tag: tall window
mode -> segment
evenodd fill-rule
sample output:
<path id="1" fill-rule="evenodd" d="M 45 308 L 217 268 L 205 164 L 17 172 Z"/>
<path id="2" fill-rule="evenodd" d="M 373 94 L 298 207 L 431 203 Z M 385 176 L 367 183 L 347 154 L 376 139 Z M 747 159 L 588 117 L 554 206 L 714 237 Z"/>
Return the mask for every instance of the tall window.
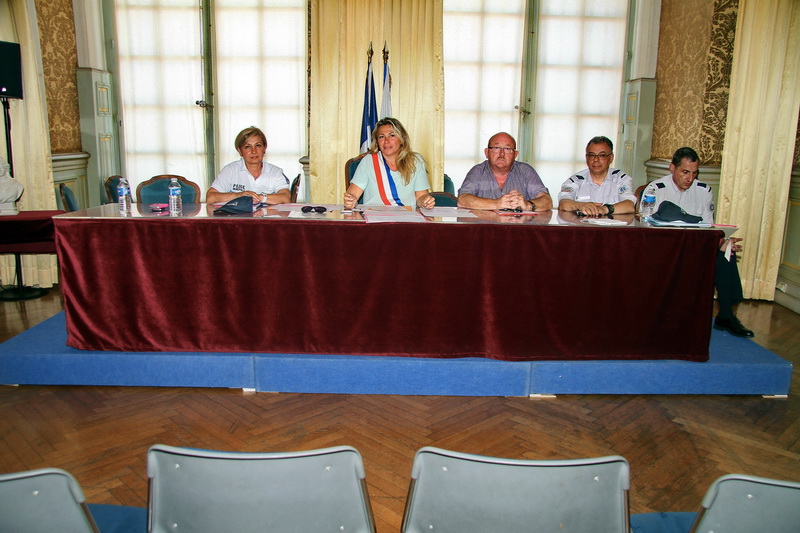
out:
<path id="1" fill-rule="evenodd" d="M 534 152 L 532 162 L 556 201 L 556 196 L 563 181 L 575 172 L 586 167 L 584 152 L 587 141 L 596 135 L 603 135 L 616 142 L 618 131 L 626 32 L 627 0 L 590 1 L 539 0 L 539 36 L 537 48 L 536 83 L 533 122 Z"/>
<path id="2" fill-rule="evenodd" d="M 156 174 L 180 174 L 198 183 L 204 191 L 222 166 L 240 157 L 233 146 L 235 135 L 242 129 L 254 124 L 264 130 L 268 140 L 266 160 L 282 168 L 290 180 L 302 171 L 299 158 L 306 155 L 306 4 L 305 0 L 216 0 L 204 15 L 198 0 L 115 0 L 126 168 L 127 175 L 134 186 Z M 211 54 L 203 54 L 204 39 L 214 38 Z M 210 113 L 214 128 L 205 128 L 204 113 Z M 206 101 L 210 107 L 198 107 L 196 101 Z M 202 32 L 207 25 L 213 32 Z M 210 94 L 204 87 L 213 87 Z"/>
<path id="3" fill-rule="evenodd" d="M 234 138 L 239 131 L 251 125 L 259 126 L 267 134 L 268 145 L 266 160 L 282 168 L 290 180 L 303 171 L 298 159 L 306 154 L 306 59 L 307 41 L 305 0 L 215 0 L 213 4 L 216 23 L 216 78 L 218 91 L 216 102 L 218 117 L 220 166 L 240 157 L 234 147 Z"/>
<path id="4" fill-rule="evenodd" d="M 529 34 L 525 34 L 526 0 L 504 2 L 444 0 L 445 129 L 445 171 L 458 188 L 468 170 L 484 158 L 483 151 L 490 135 L 499 131 L 507 131 L 519 139 L 522 133 L 533 139 L 533 147 L 519 145 L 520 157 L 535 167 L 555 199 L 562 182 L 573 173 L 585 167 L 583 152 L 586 141 L 596 135 L 606 135 L 614 141 L 617 137 L 627 18 L 627 0 L 592 1 L 588 0 L 527 0 L 535 3 L 527 10 L 535 20 L 528 20 Z M 535 50 L 532 72 L 524 71 L 522 58 L 529 50 Z M 519 119 L 526 110 L 532 112 L 524 121 Z M 527 79 L 535 80 L 535 84 L 522 84 Z"/>
<path id="5" fill-rule="evenodd" d="M 117 47 L 119 60 L 119 76 L 125 152 L 125 172 L 134 190 L 137 184 L 159 174 L 178 174 L 198 183 L 202 189 L 206 172 L 205 157 L 204 121 L 202 111 L 194 102 L 203 99 L 203 81 L 201 13 L 196 0 L 173 0 L 166 2 L 139 0 L 116 0 Z"/>
<path id="6" fill-rule="evenodd" d="M 506 131 L 515 136 L 519 125 L 519 112 L 514 108 L 519 104 L 524 36 L 525 0 L 511 0 L 500 2 L 473 0 L 445 0 L 443 8 L 443 32 L 445 97 L 445 172 L 453 181 L 457 191 L 469 169 L 482 159 L 489 136 L 500 131 Z"/>

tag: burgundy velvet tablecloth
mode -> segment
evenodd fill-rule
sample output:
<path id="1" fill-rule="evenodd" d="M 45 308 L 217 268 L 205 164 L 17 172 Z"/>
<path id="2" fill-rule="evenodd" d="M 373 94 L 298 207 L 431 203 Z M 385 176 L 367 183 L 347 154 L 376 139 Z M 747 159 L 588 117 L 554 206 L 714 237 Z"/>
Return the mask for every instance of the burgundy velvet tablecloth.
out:
<path id="1" fill-rule="evenodd" d="M 308 353 L 443 357 L 483 357 L 506 360 L 679 359 L 707 361 L 711 322 L 715 250 L 723 232 L 621 227 L 539 226 L 499 224 L 390 223 L 376 224 L 306 220 L 172 219 L 75 219 L 58 217 L 55 224 L 70 347 L 91 350 Z"/>
<path id="2" fill-rule="evenodd" d="M 34 254 L 55 252 L 55 237 L 53 216 L 65 213 L 59 210 L 47 210 L 45 211 L 22 211 L 15 215 L 0 216 L 0 253 L 27 253 Z"/>

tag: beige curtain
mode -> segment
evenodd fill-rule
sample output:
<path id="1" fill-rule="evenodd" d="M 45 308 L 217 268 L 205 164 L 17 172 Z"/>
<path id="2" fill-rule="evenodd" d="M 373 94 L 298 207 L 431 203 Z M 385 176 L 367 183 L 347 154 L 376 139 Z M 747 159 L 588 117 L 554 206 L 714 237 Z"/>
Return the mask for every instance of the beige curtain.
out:
<path id="1" fill-rule="evenodd" d="M 800 3 L 796 0 L 740 0 L 734 54 L 729 107 L 722 165 L 718 205 L 717 222 L 739 225 L 737 236 L 744 238 L 744 253 L 740 264 L 745 298 L 773 300 L 778 269 L 780 265 L 800 97 Z"/>
<path id="2" fill-rule="evenodd" d="M 443 186 L 444 120 L 444 96 L 442 50 L 442 0 L 311 0 L 311 90 L 309 146 L 310 154 L 310 195 L 314 203 L 341 203 L 344 190 L 344 163 L 358 153 L 367 63 L 366 53 L 371 41 L 374 49 L 373 69 L 378 110 L 381 104 L 383 76 L 382 50 L 385 42 L 389 51 L 389 64 L 393 81 L 392 92 L 393 115 L 403 123 L 409 133 L 412 149 L 422 154 L 426 161 L 432 188 L 441 191 Z"/>
<path id="3" fill-rule="evenodd" d="M 0 0 L 0 40 L 21 43 L 24 100 L 10 100 L 14 177 L 24 185 L 25 191 L 17 205 L 19 210 L 51 210 L 57 208 L 50 156 L 50 143 L 37 19 L 33 0 Z M 55 255 L 23 255 L 22 259 L 23 277 L 26 285 L 51 286 L 59 280 Z M 14 256 L 0 256 L 0 278 L 3 284 L 10 285 L 15 279 Z M 0 131 L 2 142 L 2 157 L 6 156 L 4 132 Z"/>

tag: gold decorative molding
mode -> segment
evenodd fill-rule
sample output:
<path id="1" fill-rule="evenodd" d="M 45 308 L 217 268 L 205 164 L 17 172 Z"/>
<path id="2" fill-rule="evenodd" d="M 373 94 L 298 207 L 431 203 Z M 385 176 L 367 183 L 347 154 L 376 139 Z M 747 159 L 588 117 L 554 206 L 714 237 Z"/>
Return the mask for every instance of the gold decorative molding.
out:
<path id="1" fill-rule="evenodd" d="M 98 82 L 96 84 L 96 98 L 97 106 L 96 113 L 100 116 L 108 116 L 111 114 L 110 95 L 110 89 L 108 85 L 104 83 Z"/>

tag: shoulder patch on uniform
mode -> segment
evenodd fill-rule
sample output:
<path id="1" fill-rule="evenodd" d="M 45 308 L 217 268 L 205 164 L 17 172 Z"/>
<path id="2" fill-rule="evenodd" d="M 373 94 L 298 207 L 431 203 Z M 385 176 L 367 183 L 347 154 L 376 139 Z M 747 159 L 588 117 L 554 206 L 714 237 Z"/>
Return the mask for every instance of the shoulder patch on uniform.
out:
<path id="1" fill-rule="evenodd" d="M 575 175 L 570 178 L 574 181 L 575 180 L 582 181 L 585 179 L 584 176 L 579 175 Z"/>
<path id="2" fill-rule="evenodd" d="M 620 173 L 622 171 L 619 169 L 615 169 L 614 171 L 613 169 L 612 175 L 615 175 Z"/>
<path id="3" fill-rule="evenodd" d="M 698 187 L 707 188 L 708 188 L 708 185 L 706 183 L 697 181 L 696 184 Z"/>
<path id="4" fill-rule="evenodd" d="M 655 183 L 656 188 L 662 189 L 665 188 L 665 184 L 663 183 Z"/>

